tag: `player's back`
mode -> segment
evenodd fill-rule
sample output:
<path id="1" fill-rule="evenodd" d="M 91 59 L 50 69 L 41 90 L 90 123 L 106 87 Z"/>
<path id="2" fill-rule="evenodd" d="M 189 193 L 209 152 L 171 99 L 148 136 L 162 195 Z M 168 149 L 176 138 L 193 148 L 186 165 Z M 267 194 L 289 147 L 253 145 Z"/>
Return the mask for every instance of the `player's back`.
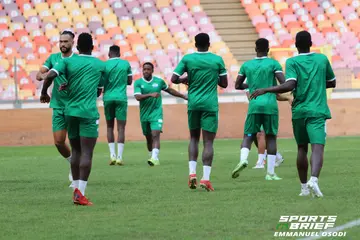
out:
<path id="1" fill-rule="evenodd" d="M 218 98 L 217 87 L 219 79 L 219 73 L 224 72 L 224 76 L 227 73 L 224 66 L 223 59 L 219 56 L 209 52 L 197 52 L 184 56 L 183 60 L 186 65 L 186 71 L 188 75 L 188 83 L 189 87 L 188 92 L 188 110 L 213 111 L 218 111 Z"/>
<path id="2" fill-rule="evenodd" d="M 327 104 L 326 81 L 335 79 L 334 75 L 329 62 L 325 55 L 316 53 L 309 53 L 305 54 L 300 54 L 287 60 L 286 65 L 286 80 L 297 80 L 297 85 L 293 92 L 294 97 L 293 106 L 292 104 L 293 119 L 297 119 L 307 117 L 319 117 L 332 118 Z"/>
<path id="3" fill-rule="evenodd" d="M 99 116 L 96 103 L 97 97 L 97 89 L 100 83 L 104 70 L 104 62 L 90 55 L 85 55 L 79 54 L 70 59 L 65 59 L 66 63 L 66 73 L 65 73 L 68 83 L 67 90 L 68 88 L 69 98 L 68 103 L 65 111 L 66 115 L 80 117 L 88 118 L 92 118 L 96 116 Z"/>
<path id="4" fill-rule="evenodd" d="M 128 76 L 132 75 L 131 74 L 131 67 L 128 61 L 118 58 L 112 58 L 105 62 L 104 84 L 104 88 L 103 101 L 112 101 L 114 100 L 119 101 L 127 101 L 127 92 L 126 94 Z"/>
<path id="5" fill-rule="evenodd" d="M 246 81 L 249 87 L 249 91 L 251 95 L 255 90 L 262 88 L 266 88 L 276 86 L 277 82 L 275 76 L 276 72 L 282 72 L 281 66 L 276 60 L 266 57 L 255 58 L 255 59 L 248 61 L 244 63 L 240 70 L 240 75 L 246 75 Z M 251 100 L 250 99 L 249 105 L 248 114 L 278 114 L 278 107 L 276 97 L 276 95 L 272 93 L 268 93 Z"/>

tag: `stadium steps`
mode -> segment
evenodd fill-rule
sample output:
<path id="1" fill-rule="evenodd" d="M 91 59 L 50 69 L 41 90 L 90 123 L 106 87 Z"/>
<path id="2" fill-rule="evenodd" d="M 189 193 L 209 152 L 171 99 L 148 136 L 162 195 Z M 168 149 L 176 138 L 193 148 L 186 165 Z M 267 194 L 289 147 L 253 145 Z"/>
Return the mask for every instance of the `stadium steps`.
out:
<path id="1" fill-rule="evenodd" d="M 218 33 L 226 43 L 237 60 L 240 65 L 245 61 L 252 59 L 254 55 L 255 42 L 258 37 L 258 35 L 242 5 L 240 0 L 201 0 L 201 6 L 210 18 Z"/>

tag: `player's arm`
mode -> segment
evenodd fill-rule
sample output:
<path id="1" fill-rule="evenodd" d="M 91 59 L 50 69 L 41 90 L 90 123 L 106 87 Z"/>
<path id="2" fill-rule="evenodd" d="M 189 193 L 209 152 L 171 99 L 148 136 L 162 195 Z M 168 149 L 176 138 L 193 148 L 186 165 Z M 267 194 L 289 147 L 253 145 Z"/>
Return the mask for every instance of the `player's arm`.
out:
<path id="1" fill-rule="evenodd" d="M 50 70 L 46 75 L 44 78 L 44 81 L 41 92 L 40 101 L 42 103 L 46 103 L 50 102 L 50 97 L 47 92 L 48 92 L 48 89 L 51 85 L 53 81 L 58 75 L 58 73 L 56 71 Z"/>
<path id="2" fill-rule="evenodd" d="M 218 65 L 219 63 L 219 75 L 218 86 L 220 86 L 222 88 L 227 88 L 228 84 L 227 70 L 226 69 L 225 64 L 221 56 L 219 59 Z"/>
<path id="3" fill-rule="evenodd" d="M 244 82 L 246 78 L 246 76 L 244 75 L 238 75 L 235 83 L 235 89 L 240 90 L 244 90 L 248 88 L 248 85 L 244 83 Z"/>
<path id="4" fill-rule="evenodd" d="M 49 70 L 49 69 L 43 66 L 39 69 L 39 70 L 36 76 L 36 80 L 40 81 L 44 80 L 45 76 L 45 75 Z"/>
<path id="5" fill-rule="evenodd" d="M 175 69 L 171 78 L 171 82 L 175 84 L 188 84 L 188 78 L 186 77 L 181 78 L 182 75 L 187 71 L 186 62 L 186 57 L 184 57 L 179 63 Z"/>
<path id="6" fill-rule="evenodd" d="M 264 94 L 269 93 L 284 93 L 289 92 L 296 88 L 296 84 L 297 84 L 296 80 L 289 80 L 282 84 L 280 85 L 267 88 L 259 89 L 254 92 L 251 94 L 250 99 L 252 99 Z"/>
<path id="7" fill-rule="evenodd" d="M 163 90 L 173 96 L 181 98 L 185 100 L 187 100 L 188 99 L 186 95 L 182 94 L 174 89 L 169 87 L 165 90 Z"/>
<path id="8" fill-rule="evenodd" d="M 336 86 L 336 78 L 330 63 L 326 58 L 327 63 L 326 61 L 326 88 L 335 88 Z"/>
<path id="9" fill-rule="evenodd" d="M 137 101 L 141 101 L 146 99 L 149 98 L 154 97 L 152 98 L 157 98 L 161 95 L 160 94 L 156 92 L 154 93 L 144 94 L 138 93 L 134 93 L 135 98 Z"/>
<path id="10" fill-rule="evenodd" d="M 222 87 L 223 88 L 227 88 L 228 84 L 228 80 L 227 75 L 220 75 L 219 77 L 218 86 Z"/>
<path id="11" fill-rule="evenodd" d="M 128 66 L 127 74 L 128 72 L 127 85 L 131 85 L 133 81 L 133 77 L 132 70 L 130 64 Z"/>

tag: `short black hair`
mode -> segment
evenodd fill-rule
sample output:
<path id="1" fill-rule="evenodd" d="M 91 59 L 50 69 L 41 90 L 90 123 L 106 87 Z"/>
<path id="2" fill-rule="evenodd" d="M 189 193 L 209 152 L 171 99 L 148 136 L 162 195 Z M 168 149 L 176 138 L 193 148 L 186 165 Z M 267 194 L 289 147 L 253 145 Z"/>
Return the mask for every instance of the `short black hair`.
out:
<path id="1" fill-rule="evenodd" d="M 268 40 L 264 38 L 261 38 L 259 39 L 255 42 L 257 51 L 260 52 L 267 52 L 269 48 L 269 42 Z"/>
<path id="2" fill-rule="evenodd" d="M 200 33 L 195 36 L 195 42 L 197 47 L 208 47 L 210 44 L 210 38 L 208 34 L 204 33 Z"/>
<path id="3" fill-rule="evenodd" d="M 296 34 L 296 47 L 302 49 L 310 49 L 310 48 L 312 45 L 311 34 L 307 31 L 301 31 Z"/>
<path id="4" fill-rule="evenodd" d="M 67 35 L 71 36 L 72 40 L 73 39 L 75 38 L 75 34 L 73 32 L 66 30 L 62 32 L 61 35 Z"/>
<path id="5" fill-rule="evenodd" d="M 110 45 L 109 52 L 110 53 L 111 53 L 115 55 L 120 56 L 120 47 L 116 45 L 112 45 L 111 47 Z"/>
<path id="6" fill-rule="evenodd" d="M 92 50 L 93 48 L 93 41 L 92 36 L 88 33 L 81 33 L 78 38 L 77 43 L 78 50 L 82 52 L 88 52 Z"/>
<path id="7" fill-rule="evenodd" d="M 153 68 L 151 69 L 154 70 L 154 65 L 150 62 L 145 62 L 143 65 L 143 69 L 145 65 L 149 65 Z"/>

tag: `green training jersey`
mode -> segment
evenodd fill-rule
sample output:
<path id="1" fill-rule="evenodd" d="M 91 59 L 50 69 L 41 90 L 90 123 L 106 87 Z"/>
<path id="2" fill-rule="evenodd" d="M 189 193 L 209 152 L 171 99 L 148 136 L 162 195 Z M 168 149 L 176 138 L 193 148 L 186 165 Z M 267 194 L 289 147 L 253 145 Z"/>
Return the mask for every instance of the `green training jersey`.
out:
<path id="1" fill-rule="evenodd" d="M 60 85 L 66 82 L 65 76 L 61 74 L 61 76 L 56 77 L 53 82 L 53 87 L 52 91 L 50 104 L 50 108 L 65 108 L 66 103 L 68 98 L 67 93 L 68 95 L 67 90 L 61 91 L 59 91 L 59 89 Z M 57 63 L 63 59 L 64 59 L 61 52 L 57 53 L 55 53 L 50 55 L 47 59 L 43 65 L 44 68 L 50 69 L 54 67 Z M 76 54 L 72 53 L 68 58 L 70 58 L 74 56 Z"/>
<path id="2" fill-rule="evenodd" d="M 132 76 L 132 72 L 131 67 L 128 61 L 118 58 L 112 58 L 105 62 L 104 86 L 104 90 L 103 99 L 105 101 L 122 101 L 127 102 L 127 84 L 128 76 Z"/>
<path id="3" fill-rule="evenodd" d="M 157 98 L 150 97 L 140 101 L 140 121 L 157 121 L 161 119 L 161 122 L 163 118 L 162 103 L 162 99 L 161 95 Z M 142 94 L 159 93 L 163 90 L 167 90 L 168 86 L 166 82 L 159 78 L 153 76 L 149 82 L 143 78 L 136 80 L 134 84 L 134 95 Z"/>
<path id="4" fill-rule="evenodd" d="M 293 91 L 294 100 L 292 106 L 292 119 L 298 119 L 312 117 L 323 117 L 327 119 L 331 119 L 331 114 L 327 104 L 326 81 L 335 81 L 335 76 L 331 66 L 326 56 L 322 54 L 314 53 L 308 53 L 306 54 L 300 54 L 297 56 L 290 58 L 286 61 L 286 81 L 293 80 L 297 81 L 296 87 Z"/>
<path id="5" fill-rule="evenodd" d="M 92 119 L 98 119 L 99 115 L 97 107 L 97 89 L 103 85 L 101 80 L 105 69 L 105 63 L 102 61 L 90 55 L 78 54 L 80 55 L 75 55 L 71 58 L 65 58 L 52 68 L 59 76 L 64 75 L 67 80 L 68 102 L 65 108 L 65 115 L 70 116 Z"/>
<path id="6" fill-rule="evenodd" d="M 263 57 L 259 58 L 258 57 L 254 59 L 246 62 L 241 66 L 239 73 L 240 76 L 245 76 L 249 89 L 250 95 L 256 90 L 262 88 L 272 87 L 277 85 L 277 82 L 275 76 L 276 73 L 282 72 L 282 68 L 278 61 L 267 57 Z M 276 94 L 271 93 L 267 93 L 249 101 L 248 114 L 261 114 L 278 115 L 278 106 L 276 96 Z"/>
<path id="7" fill-rule="evenodd" d="M 198 52 L 190 54 L 184 56 L 174 71 L 174 74 L 181 76 L 186 72 L 188 76 L 188 110 L 213 111 L 218 111 L 218 96 L 217 87 L 219 79 L 219 76 L 227 75 L 227 73 L 223 59 L 219 56 L 209 52 Z"/>

